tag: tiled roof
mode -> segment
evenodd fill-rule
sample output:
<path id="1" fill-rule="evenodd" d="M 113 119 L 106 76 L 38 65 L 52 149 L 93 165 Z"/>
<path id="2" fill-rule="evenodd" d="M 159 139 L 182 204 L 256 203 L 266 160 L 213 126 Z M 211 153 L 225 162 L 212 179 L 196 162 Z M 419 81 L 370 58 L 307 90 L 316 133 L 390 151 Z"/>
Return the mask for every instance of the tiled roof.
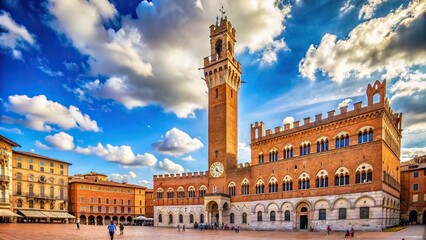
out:
<path id="1" fill-rule="evenodd" d="M 21 147 L 20 145 L 11 140 L 7 138 L 2 135 L 0 135 L 0 140 L 2 140 L 11 145 L 13 146 L 11 147 Z"/>
<path id="2" fill-rule="evenodd" d="M 84 183 L 98 185 L 103 185 L 120 187 L 137 188 L 146 189 L 146 187 L 134 184 L 122 183 L 111 181 L 98 181 L 90 179 L 86 179 L 72 178 L 72 176 L 69 180 L 69 184 L 78 183 Z"/>
<path id="3" fill-rule="evenodd" d="M 60 160 L 45 156 L 37 154 L 31 152 L 21 151 L 13 150 L 14 153 L 16 153 L 28 156 L 39 158 L 43 158 L 43 159 L 56 161 L 64 163 L 71 165 L 73 164 L 65 161 Z"/>

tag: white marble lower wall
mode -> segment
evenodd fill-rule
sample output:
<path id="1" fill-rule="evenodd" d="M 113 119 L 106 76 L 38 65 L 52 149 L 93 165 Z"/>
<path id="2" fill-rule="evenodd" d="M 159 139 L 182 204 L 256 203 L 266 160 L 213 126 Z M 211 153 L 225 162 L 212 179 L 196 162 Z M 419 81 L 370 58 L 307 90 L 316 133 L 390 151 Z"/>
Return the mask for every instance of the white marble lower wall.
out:
<path id="1" fill-rule="evenodd" d="M 335 195 L 303 198 L 281 199 L 247 202 L 232 202 L 229 208 L 222 211 L 223 218 L 219 219 L 219 223 L 224 223 L 229 225 L 230 227 L 239 225 L 241 229 L 260 230 L 296 230 L 306 228 L 312 228 L 316 231 L 326 231 L 327 226 L 331 226 L 332 230 L 337 231 L 345 231 L 352 227 L 357 231 L 379 231 L 387 227 L 393 226 L 399 224 L 399 200 L 382 191 L 372 191 L 374 192 Z M 159 206 L 154 207 L 154 212 L 155 226 L 162 227 L 177 227 L 178 224 L 188 227 L 194 226 L 190 221 L 190 215 L 194 216 L 192 221 L 200 223 L 200 217 L 203 213 L 205 223 L 209 222 L 208 214 L 203 205 L 188 205 L 184 206 Z M 339 209 L 346 209 L 346 219 L 339 219 Z M 363 220 L 361 214 L 361 208 L 368 209 L 368 213 Z M 320 210 L 325 212 L 325 220 L 319 220 Z M 230 218 L 232 213 L 234 216 L 234 223 L 231 223 Z M 210 219 L 215 219 L 215 213 L 210 214 Z M 247 215 L 247 221 L 243 221 L 243 215 Z M 158 222 L 160 213 L 162 217 L 162 222 Z M 179 215 L 183 215 L 180 223 Z M 302 223 L 305 218 L 307 223 Z M 275 213 L 275 220 L 272 218 Z M 391 201 L 393 205 L 388 204 Z M 398 209 L 394 208 L 398 205 Z M 170 214 L 172 219 L 169 219 Z"/>

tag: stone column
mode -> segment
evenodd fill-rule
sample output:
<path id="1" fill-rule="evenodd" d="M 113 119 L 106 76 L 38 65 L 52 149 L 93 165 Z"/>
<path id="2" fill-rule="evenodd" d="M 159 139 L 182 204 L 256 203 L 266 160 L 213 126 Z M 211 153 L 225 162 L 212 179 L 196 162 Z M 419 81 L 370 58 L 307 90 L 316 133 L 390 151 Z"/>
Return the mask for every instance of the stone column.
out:
<path id="1" fill-rule="evenodd" d="M 222 215 L 223 209 L 221 208 L 217 211 L 219 211 L 219 216 L 218 223 L 220 227 L 221 225 L 221 224 L 223 221 Z"/>

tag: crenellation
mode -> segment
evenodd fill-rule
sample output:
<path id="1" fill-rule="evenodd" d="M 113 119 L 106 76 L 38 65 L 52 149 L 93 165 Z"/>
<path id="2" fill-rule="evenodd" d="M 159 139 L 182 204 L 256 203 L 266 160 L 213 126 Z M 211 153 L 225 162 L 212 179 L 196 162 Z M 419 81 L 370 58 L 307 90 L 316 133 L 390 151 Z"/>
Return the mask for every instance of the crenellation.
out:
<path id="1" fill-rule="evenodd" d="M 299 121 L 294 121 L 293 126 L 293 128 L 298 128 L 300 125 L 300 121 L 298 120 Z"/>
<path id="2" fill-rule="evenodd" d="M 279 126 L 278 126 L 274 128 L 274 133 L 278 133 L 282 131 L 282 128 Z"/>
<path id="3" fill-rule="evenodd" d="M 272 130 L 271 129 L 267 129 L 269 130 L 266 130 L 266 136 L 268 136 L 272 134 Z"/>
<path id="4" fill-rule="evenodd" d="M 315 120 L 316 122 L 320 122 L 322 119 L 322 114 L 321 113 L 316 115 L 315 116 Z"/>
<path id="5" fill-rule="evenodd" d="M 331 110 L 333 111 L 329 111 L 327 112 L 328 114 L 327 118 L 329 119 L 335 116 L 335 110 Z"/>
<path id="6" fill-rule="evenodd" d="M 354 105 L 354 110 L 358 110 L 362 108 L 362 101 L 352 104 Z"/>
<path id="7" fill-rule="evenodd" d="M 344 114 L 348 112 L 348 106 L 342 106 L 344 107 L 340 107 L 340 114 Z"/>
<path id="8" fill-rule="evenodd" d="M 306 125 L 310 124 L 310 117 L 306 117 L 305 119 L 304 117 L 304 125 Z"/>

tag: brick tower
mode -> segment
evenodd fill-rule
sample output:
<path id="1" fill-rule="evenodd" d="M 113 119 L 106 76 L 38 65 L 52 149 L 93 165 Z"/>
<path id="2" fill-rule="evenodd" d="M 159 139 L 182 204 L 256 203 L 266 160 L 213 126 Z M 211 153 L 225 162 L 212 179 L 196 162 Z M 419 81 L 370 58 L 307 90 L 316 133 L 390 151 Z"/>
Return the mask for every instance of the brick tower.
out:
<path id="1" fill-rule="evenodd" d="M 225 172 L 230 169 L 236 168 L 237 164 L 238 136 L 237 138 L 238 106 L 238 93 L 241 83 L 241 65 L 234 57 L 235 35 L 236 31 L 226 17 L 222 17 L 216 24 L 210 26 L 210 33 L 211 55 L 204 58 L 204 66 L 205 80 L 209 89 L 208 128 L 208 151 L 209 177 L 219 178 L 224 176 Z"/>

